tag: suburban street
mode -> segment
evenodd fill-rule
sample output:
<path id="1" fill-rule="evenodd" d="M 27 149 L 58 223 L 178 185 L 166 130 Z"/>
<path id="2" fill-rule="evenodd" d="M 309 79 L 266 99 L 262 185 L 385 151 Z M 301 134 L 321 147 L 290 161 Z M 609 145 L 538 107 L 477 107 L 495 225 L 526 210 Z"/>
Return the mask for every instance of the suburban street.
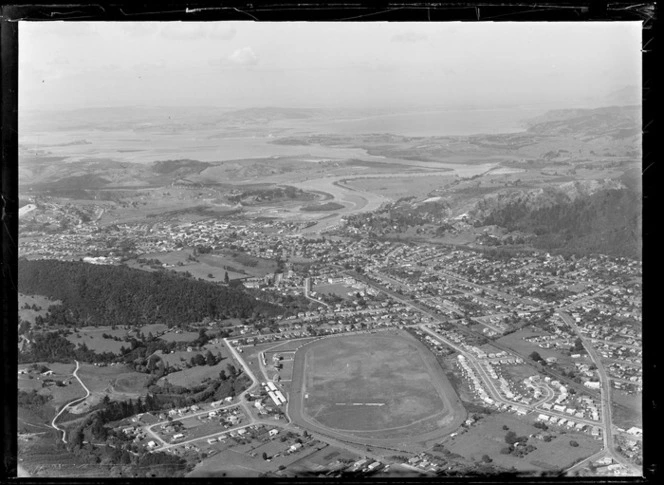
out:
<path id="1" fill-rule="evenodd" d="M 581 332 L 573 318 L 563 311 L 557 311 L 558 315 L 570 326 L 579 337 L 597 369 L 600 381 L 601 397 L 600 401 L 602 412 L 603 436 L 603 442 L 604 448 L 615 461 L 631 469 L 635 469 L 628 461 L 615 451 L 615 447 L 613 439 L 613 428 L 610 392 L 611 393 L 610 379 L 605 370 L 600 357 L 590 342 Z"/>

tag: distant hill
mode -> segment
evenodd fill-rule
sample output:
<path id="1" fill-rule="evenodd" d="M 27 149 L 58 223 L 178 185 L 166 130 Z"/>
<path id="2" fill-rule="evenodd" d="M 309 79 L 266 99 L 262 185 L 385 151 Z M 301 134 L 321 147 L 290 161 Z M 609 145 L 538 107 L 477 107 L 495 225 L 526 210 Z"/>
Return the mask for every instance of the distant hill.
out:
<path id="1" fill-rule="evenodd" d="M 281 312 L 279 307 L 255 299 L 242 289 L 225 287 L 221 285 L 164 272 L 147 272 L 122 266 L 95 265 L 82 262 L 67 262 L 51 260 L 30 261 L 22 259 L 19 263 L 19 292 L 30 295 L 41 295 L 62 301 L 68 312 L 70 323 L 84 322 L 95 325 L 124 325 L 128 324 L 165 323 L 170 326 L 200 321 L 207 317 L 214 318 L 245 318 L 254 315 L 274 315 Z"/>
<path id="2" fill-rule="evenodd" d="M 642 122 L 640 106 L 616 106 L 594 109 L 571 109 L 553 110 L 539 116 L 526 121 L 527 131 L 532 134 L 549 135 L 566 135 L 584 139 L 600 137 L 609 137 L 615 139 L 621 139 L 640 135 Z"/>
<path id="3" fill-rule="evenodd" d="M 245 121 L 260 121 L 265 122 L 279 120 L 305 119 L 312 118 L 319 116 L 323 113 L 323 110 L 312 108 L 291 108 L 269 107 L 263 107 L 259 108 L 250 108 L 232 111 L 224 115 L 224 119 L 231 119 Z"/>
<path id="4" fill-rule="evenodd" d="M 642 90 L 640 86 L 629 85 L 631 86 L 626 86 L 618 90 L 612 92 L 603 98 L 604 104 L 614 106 L 636 105 L 640 105 L 642 101 Z"/>
<path id="5" fill-rule="evenodd" d="M 190 173 L 198 173 L 211 165 L 209 163 L 188 159 L 179 159 L 177 160 L 173 160 L 157 161 L 152 164 L 153 171 L 159 174 L 170 174 L 177 173 L 178 175 L 182 175 Z"/>
<path id="6" fill-rule="evenodd" d="M 637 258 L 641 258 L 641 195 L 634 184 L 626 185 L 617 181 L 580 181 L 544 189 L 518 191 L 488 196 L 479 201 L 472 214 L 481 225 L 494 225 L 503 227 L 510 231 L 519 231 L 536 235 L 534 245 L 546 251 L 582 254 L 600 254 Z"/>

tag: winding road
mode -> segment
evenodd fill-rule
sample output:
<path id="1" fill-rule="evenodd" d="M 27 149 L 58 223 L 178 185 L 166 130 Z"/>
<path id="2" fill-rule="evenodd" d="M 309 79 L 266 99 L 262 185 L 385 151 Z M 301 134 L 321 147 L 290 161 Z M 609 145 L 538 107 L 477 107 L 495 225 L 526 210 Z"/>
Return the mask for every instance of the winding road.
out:
<path id="1" fill-rule="evenodd" d="M 51 426 L 57 431 L 62 433 L 62 442 L 66 444 L 66 433 L 64 429 L 59 427 L 56 423 L 57 418 L 65 411 L 73 405 L 75 405 L 87 399 L 91 395 L 89 390 L 82 381 L 77 374 L 80 366 L 78 361 L 75 361 L 76 367 L 72 374 L 78 381 L 82 387 L 86 392 L 86 396 L 81 398 L 77 398 L 64 405 L 62 409 L 58 412 L 51 422 Z"/>

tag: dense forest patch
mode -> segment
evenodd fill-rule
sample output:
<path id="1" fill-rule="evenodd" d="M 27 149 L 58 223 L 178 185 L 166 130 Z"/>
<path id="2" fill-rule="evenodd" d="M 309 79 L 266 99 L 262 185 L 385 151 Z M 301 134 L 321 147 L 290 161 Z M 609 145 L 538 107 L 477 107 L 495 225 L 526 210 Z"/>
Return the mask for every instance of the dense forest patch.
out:
<path id="1" fill-rule="evenodd" d="M 82 262 L 68 262 L 49 260 L 30 261 L 21 259 L 19 265 L 19 291 L 24 294 L 37 294 L 62 301 L 66 311 L 65 315 L 72 324 L 83 323 L 94 325 L 115 325 L 164 323 L 170 326 L 200 321 L 207 317 L 214 319 L 245 318 L 260 315 L 275 315 L 281 312 L 278 306 L 254 299 L 240 287 L 230 287 L 164 272 L 147 272 L 122 266 L 94 265 Z"/>

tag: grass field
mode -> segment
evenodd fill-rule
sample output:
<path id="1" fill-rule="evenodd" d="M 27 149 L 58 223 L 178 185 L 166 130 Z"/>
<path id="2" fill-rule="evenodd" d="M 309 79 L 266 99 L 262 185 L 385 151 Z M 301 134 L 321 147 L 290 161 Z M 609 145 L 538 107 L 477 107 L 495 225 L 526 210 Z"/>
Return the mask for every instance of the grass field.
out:
<path id="1" fill-rule="evenodd" d="M 534 351 L 538 352 L 542 358 L 546 358 L 553 357 L 558 359 L 561 364 L 570 361 L 570 358 L 554 348 L 549 349 L 541 348 L 535 343 L 531 343 L 523 339 L 524 337 L 528 337 L 536 335 L 551 335 L 546 332 L 540 331 L 539 330 L 535 331 L 527 329 L 523 329 L 503 337 L 502 337 L 496 341 L 507 346 L 522 354 L 527 355 Z"/>
<path id="2" fill-rule="evenodd" d="M 194 277 L 206 280 L 223 282 L 227 271 L 230 279 L 235 279 L 247 277 L 249 275 L 224 268 L 225 265 L 230 268 L 245 269 L 241 264 L 234 264 L 230 261 L 225 259 L 219 259 L 215 256 L 209 255 L 201 255 L 197 256 L 198 262 L 187 259 L 192 255 L 193 251 L 189 250 L 176 251 L 160 253 L 150 253 L 142 256 L 143 259 L 157 259 L 163 264 L 167 264 L 167 269 L 182 273 L 187 272 L 191 273 Z M 152 270 L 150 266 L 146 265 L 142 265 L 135 261 L 129 261 L 129 266 L 145 270 Z M 212 278 L 208 277 L 212 274 Z"/>
<path id="3" fill-rule="evenodd" d="M 51 300 L 43 296 L 35 295 L 24 295 L 19 293 L 19 318 L 29 322 L 34 323 L 37 316 L 45 317 L 48 307 L 52 305 L 56 305 L 62 303 L 58 300 Z M 22 307 L 26 304 L 30 306 L 35 305 L 42 308 L 37 310 L 31 308 L 26 310 Z"/>
<path id="4" fill-rule="evenodd" d="M 259 457 L 252 457 L 229 449 L 225 449 L 219 453 L 199 463 L 192 472 L 188 473 L 188 477 L 256 477 L 266 470 L 268 472 L 270 463 L 266 463 Z"/>
<path id="5" fill-rule="evenodd" d="M 81 478 L 104 475 L 108 476 L 108 470 L 104 467 L 94 466 L 86 459 L 55 445 L 56 439 L 54 430 L 48 436 L 44 435 L 30 441 L 18 440 L 18 455 L 21 460 L 20 465 L 33 477 L 56 477 L 61 479 L 67 476 Z"/>
<path id="6" fill-rule="evenodd" d="M 115 397 L 124 398 L 144 395 L 147 391 L 144 386 L 150 376 L 146 374 L 135 372 L 123 365 L 118 365 L 102 367 L 98 367 L 90 364 L 81 363 L 78 374 L 81 379 L 93 395 L 97 395 L 108 394 L 111 399 Z"/>
<path id="7" fill-rule="evenodd" d="M 160 338 L 168 342 L 190 342 L 196 340 L 198 337 L 198 332 L 192 332 L 180 331 L 180 333 L 176 333 L 176 329 L 161 336 Z"/>
<path id="8" fill-rule="evenodd" d="M 256 349 L 264 350 L 269 349 L 274 352 L 278 352 L 293 351 L 298 349 L 306 344 L 318 339 L 315 337 L 310 338 L 292 339 L 282 342 L 274 342 L 267 344 L 263 346 L 256 346 Z"/>
<path id="9" fill-rule="evenodd" d="M 338 430 L 363 431 L 377 431 L 403 427 L 447 410 L 444 401 L 431 380 L 441 377 L 434 376 L 424 363 L 418 351 L 404 339 L 371 335 L 325 339 L 307 349 L 305 355 L 304 413 L 326 427 Z"/>
<path id="10" fill-rule="evenodd" d="M 485 453 L 492 459 L 494 464 L 507 468 L 515 467 L 518 471 L 539 473 L 546 471 L 561 470 L 570 466 L 576 461 L 599 451 L 602 443 L 583 433 L 568 432 L 564 434 L 554 431 L 555 438 L 548 443 L 535 438 L 529 438 L 528 443 L 538 448 L 522 458 L 500 453 L 501 449 L 508 445 L 504 441 L 506 433 L 510 430 L 515 432 L 519 436 L 531 436 L 542 432 L 532 425 L 533 417 L 520 418 L 509 414 L 496 413 L 483 418 L 480 422 L 461 434 L 444 442 L 445 447 L 452 452 L 470 460 L 480 460 Z M 579 446 L 575 447 L 569 446 L 570 439 L 578 442 Z M 507 425 L 508 431 L 502 428 Z"/>
<path id="11" fill-rule="evenodd" d="M 623 429 L 628 429 L 633 426 L 643 428 L 643 414 L 642 410 L 643 406 L 641 394 L 629 395 L 612 388 L 611 396 L 613 402 L 620 404 L 620 406 L 612 406 L 612 422 Z"/>
<path id="12" fill-rule="evenodd" d="M 500 368 L 501 375 L 506 378 L 508 382 L 522 384 L 522 381 L 527 378 L 534 375 L 539 375 L 539 373 L 531 366 L 523 364 L 517 365 L 501 365 Z"/>
<path id="13" fill-rule="evenodd" d="M 150 375 L 134 372 L 128 372 L 117 377 L 112 383 L 114 390 L 125 394 L 138 394 L 142 395 L 146 394 L 147 390 L 145 387 L 146 382 L 150 379 Z"/>
<path id="14" fill-rule="evenodd" d="M 183 424 L 187 440 L 205 437 L 215 433 L 221 433 L 226 431 L 223 424 L 221 424 L 218 418 L 214 419 L 200 421 L 196 416 L 177 419 Z M 199 445 L 207 444 L 204 440 L 195 444 Z"/>
<path id="15" fill-rule="evenodd" d="M 18 389 L 28 392 L 35 389 L 39 394 L 52 396 L 53 399 L 48 403 L 54 407 L 58 408 L 67 402 L 75 398 L 85 396 L 85 392 L 76 379 L 71 376 L 75 368 L 75 364 L 48 363 L 44 363 L 49 369 L 53 371 L 53 375 L 43 376 L 33 373 L 33 378 L 31 379 L 26 375 L 18 375 Z M 53 385 L 42 387 L 42 383 L 46 380 L 63 381 L 68 384 L 64 386 L 59 386 Z"/>
<path id="16" fill-rule="evenodd" d="M 21 407 L 17 407 L 17 431 L 20 433 L 49 433 L 54 430 L 49 426 L 52 419 L 56 414 L 55 410 L 50 404 L 37 409 L 28 409 Z"/>
<path id="17" fill-rule="evenodd" d="M 349 299 L 348 292 L 357 291 L 348 286 L 341 284 L 322 284 L 320 285 L 316 285 L 313 289 L 315 292 L 325 294 L 333 294 L 342 298 Z"/>
<path id="18" fill-rule="evenodd" d="M 300 472 L 314 472 L 328 469 L 330 464 L 338 460 L 348 460 L 357 461 L 363 457 L 344 449 L 331 446 L 326 446 L 321 449 L 305 457 L 301 458 L 294 462 L 289 467 L 289 471 L 297 473 Z"/>
<path id="19" fill-rule="evenodd" d="M 101 334 L 108 334 L 117 337 L 124 337 L 128 332 L 123 329 L 117 329 L 113 330 L 109 327 L 84 327 L 79 329 L 78 333 L 72 333 L 65 338 L 76 345 L 86 344 L 88 348 L 98 353 L 109 352 L 120 355 L 120 350 L 123 346 L 128 348 L 131 345 L 126 342 L 103 338 Z"/>
<path id="20" fill-rule="evenodd" d="M 218 281 L 223 282 L 226 272 L 231 280 L 253 276 L 264 276 L 269 273 L 273 273 L 277 268 L 277 261 L 255 257 L 241 252 L 235 253 L 231 252 L 215 254 L 200 254 L 195 257 L 198 261 L 192 261 L 188 258 L 194 254 L 190 248 L 182 251 L 174 251 L 162 253 L 154 253 L 142 255 L 144 259 L 156 259 L 167 265 L 168 269 L 183 273 L 187 271 L 195 277 L 209 281 Z M 149 270 L 149 266 L 140 265 L 135 260 L 127 263 L 133 267 Z"/>
<path id="21" fill-rule="evenodd" d="M 221 370 L 226 370 L 229 360 L 225 360 L 213 366 L 206 365 L 193 367 L 169 374 L 158 381 L 159 384 L 163 384 L 166 379 L 173 385 L 185 387 L 189 387 L 198 385 L 207 378 L 213 379 L 218 377 Z"/>
<path id="22" fill-rule="evenodd" d="M 156 324 L 151 324 L 145 325 L 140 329 L 141 333 L 146 336 L 151 332 L 155 335 L 164 331 L 168 328 L 168 326 L 164 324 L 154 323 Z"/>

